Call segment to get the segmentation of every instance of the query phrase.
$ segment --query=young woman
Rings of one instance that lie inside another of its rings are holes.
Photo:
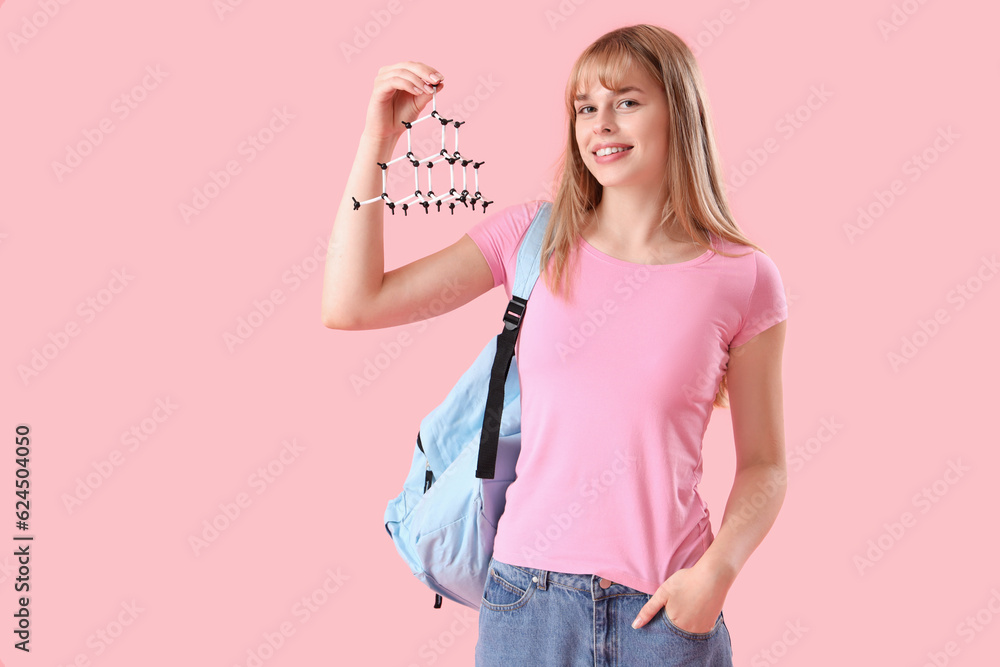
[[[561,178],[543,243],[540,274],[521,325],[516,354],[521,385],[522,437],[515,481],[509,486],[481,604],[476,665],[675,665],[717,667],[732,666],[731,640],[721,610],[737,574],[772,526],[786,492],[781,367],[787,309],[779,273],[772,260],[742,234],[727,206],[703,82],[693,55],[680,38],[659,26],[637,25],[610,31],[591,44],[575,62],[565,91],[569,125]],[[487,215],[451,247],[385,273],[381,205],[354,208],[345,194],[334,225],[323,293],[323,323],[337,329],[370,329],[407,324],[451,282],[468,286],[447,305],[453,310],[502,283],[510,295],[518,245],[542,201],[513,205]],[[414,120],[444,77],[422,62],[403,62],[378,71],[358,154],[345,191],[360,199],[380,195],[381,177],[373,162],[390,160],[403,120]],[[702,439],[714,406],[730,407],[736,452],[736,476],[717,535],[713,535],[707,506],[696,491],[702,475]]]

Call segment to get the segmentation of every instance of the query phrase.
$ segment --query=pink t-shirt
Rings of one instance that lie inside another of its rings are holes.
[[[508,488],[505,509],[498,526],[493,556],[504,562],[552,571],[598,575],[652,595],[674,571],[694,565],[714,539],[707,506],[697,491],[702,473],[702,443],[719,383],[728,365],[729,347],[739,345],[788,316],[780,274],[772,260],[758,251],[733,259],[708,251],[693,260],[667,265],[636,264],[608,256],[581,239],[571,306],[550,292],[540,275],[530,295],[515,350],[521,386],[522,434],[515,481]],[[519,243],[542,202],[538,200],[502,208],[485,217],[467,232],[489,262],[495,287],[503,284],[510,298]],[[753,250],[727,242],[727,250]]]

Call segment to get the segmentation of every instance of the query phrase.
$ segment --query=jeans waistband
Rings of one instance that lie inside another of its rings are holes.
[[[605,596],[627,594],[637,594],[646,595],[646,593],[595,574],[581,574],[557,572],[499,561],[506,565],[520,570],[526,573],[536,585],[539,590],[546,590],[549,583],[554,583],[570,588]],[[606,587],[601,585],[602,580],[606,583]]]

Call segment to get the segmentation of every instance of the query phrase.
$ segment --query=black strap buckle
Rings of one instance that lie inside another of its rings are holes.
[[[507,330],[516,329],[519,325],[525,310],[527,301],[517,296],[513,296],[509,303],[503,319]]]

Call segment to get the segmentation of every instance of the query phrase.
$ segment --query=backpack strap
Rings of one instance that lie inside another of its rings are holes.
[[[512,290],[512,297],[503,316],[504,328],[496,339],[496,354],[492,368],[485,410],[476,474],[477,478],[494,479],[505,385],[527,301],[539,275],[539,261],[542,243],[552,208],[552,203],[543,201],[520,244],[515,269],[516,273]]]
[[[552,206],[551,202],[543,202],[527,231],[519,247],[515,278],[512,290],[512,295],[526,302],[539,275],[539,260],[543,238],[547,228]]]

